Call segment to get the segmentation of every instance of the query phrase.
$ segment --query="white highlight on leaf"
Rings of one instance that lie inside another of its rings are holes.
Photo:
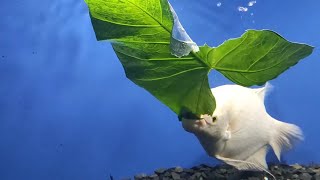
[[[217,3],[217,7],[219,7],[223,4],[220,2],[219,2]]]
[[[254,1],[250,1],[248,4],[249,7],[250,5],[250,7],[254,5],[256,2],[255,0]]]
[[[248,10],[248,8],[246,7],[239,6],[238,9],[238,11],[243,12],[247,12]]]
[[[172,13],[174,19],[174,23],[172,31],[171,44],[170,42],[171,53],[177,57],[181,57],[184,56],[189,55],[190,52],[198,52],[199,50],[199,48],[196,43],[192,41],[192,40],[187,33],[181,24],[176,13],[170,3],[169,2],[170,9]]]

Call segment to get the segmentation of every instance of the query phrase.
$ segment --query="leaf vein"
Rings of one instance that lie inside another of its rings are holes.
[[[222,68],[214,67],[214,69],[221,71],[237,72],[244,73],[255,73],[260,72],[273,68],[278,65],[284,62],[287,58],[283,58],[283,60],[269,67],[263,69],[253,70],[238,70],[226,68]],[[303,48],[305,47],[302,47],[304,46],[300,47],[295,51],[291,54],[286,57],[288,57],[292,56],[294,54],[299,51]]]
[[[217,61],[215,64],[216,65],[218,65],[220,62],[222,60],[229,54],[237,48],[246,40],[249,35],[246,35],[242,41],[236,46],[224,55],[218,60]]]
[[[150,17],[153,19],[160,25],[170,34],[171,34],[171,30],[170,30],[163,24],[161,23],[163,22],[161,22],[154,17],[148,12],[136,4],[132,2],[129,0],[127,1],[141,10],[145,13]]]
[[[100,18],[100,16],[104,16],[101,14],[96,12],[94,13],[99,15],[98,16],[94,16],[94,18],[99,19],[99,20],[107,22],[112,24],[124,26],[134,27],[141,28],[149,28],[162,27],[162,25],[160,24],[153,24],[155,25],[149,24],[131,24],[123,23],[112,21],[108,19],[104,18]]]
[[[114,43],[118,43],[116,42],[123,43],[132,43],[147,44],[161,44],[170,45],[170,42],[152,42],[144,41],[146,42],[140,41],[133,41],[129,40],[117,39],[111,39],[107,40],[110,41]]]
[[[156,78],[146,79],[137,79],[135,80],[144,81],[153,81],[166,79],[177,76],[181,74],[196,70],[203,69],[208,69],[205,67],[197,67],[195,68],[194,68],[182,71],[168,76]]]
[[[124,53],[117,50],[115,50],[116,52],[132,58],[143,61],[180,61],[191,60],[195,60],[195,58],[193,57],[176,58],[175,57],[171,58],[143,58],[127,54]]]
[[[268,55],[272,49],[274,49],[279,42],[280,42],[280,38],[278,38],[277,42],[269,49],[271,50],[269,50],[262,56],[255,61],[249,66],[247,70],[249,70],[257,63],[262,59]]]
[[[196,106],[196,112],[199,112],[199,100],[201,95],[202,95],[201,91],[202,92],[203,83],[204,83],[206,78],[204,77],[201,83],[200,89],[198,93],[197,101]]]

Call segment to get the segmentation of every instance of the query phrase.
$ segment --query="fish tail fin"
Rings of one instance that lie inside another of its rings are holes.
[[[300,128],[297,126],[293,124],[281,122],[282,121],[275,120],[275,127],[276,127],[272,138],[270,144],[273,149],[273,150],[279,161],[280,161],[281,153],[282,150],[287,150],[291,149],[296,142],[304,140],[303,139],[303,134]]]

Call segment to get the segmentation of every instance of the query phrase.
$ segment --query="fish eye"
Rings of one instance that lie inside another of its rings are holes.
[[[215,122],[217,119],[217,117],[215,116],[212,117],[212,122]]]

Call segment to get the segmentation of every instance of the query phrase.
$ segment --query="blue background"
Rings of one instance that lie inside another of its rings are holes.
[[[144,90],[126,79],[124,72],[110,45],[106,42],[97,42],[92,27],[84,0],[32,0],[26,1],[6,0],[1,2],[0,11],[0,180],[73,179],[81,180],[94,179],[107,179],[110,173],[116,178],[129,177],[142,172],[150,173],[160,167],[184,166],[189,167],[202,163],[215,164],[216,160],[208,158],[194,136],[184,131],[175,114]],[[200,45],[207,43],[212,46],[217,46],[226,39],[238,37],[247,29],[272,29],[291,41],[307,43],[316,47],[320,46],[320,1],[314,0],[299,1],[295,0],[279,1],[275,0],[259,1],[246,12],[238,12],[237,7],[247,5],[248,1],[230,0],[221,0],[221,7],[217,7],[218,0],[170,0],[189,35]],[[271,82],[275,87],[267,100],[267,108],[271,115],[283,121],[294,123],[301,127],[305,135],[305,140],[283,157],[289,163],[320,163],[319,120],[320,97],[319,74],[319,50],[316,48],[313,54]],[[214,71],[210,76],[210,83],[213,87],[231,82]]]

